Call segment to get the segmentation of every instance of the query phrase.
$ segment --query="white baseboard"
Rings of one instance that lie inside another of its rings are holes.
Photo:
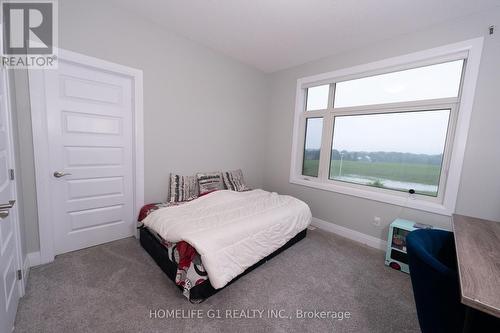
[[[24,261],[22,271],[23,269],[23,276],[27,277],[29,273],[30,266],[29,263],[29,259],[27,255]]]
[[[23,263],[22,272],[22,283],[21,296],[24,296],[26,289],[30,271],[30,264],[28,255],[26,255],[26,256]]]
[[[30,268],[41,264],[41,256],[40,252],[31,252],[33,253],[28,253],[24,259],[21,270],[22,270],[22,282],[20,286],[20,290],[21,296],[24,296],[26,289],[30,272]]]
[[[348,228],[329,222],[313,217],[312,220],[312,225],[324,230],[358,242],[377,249],[385,251],[386,250],[387,242],[383,240]]]
[[[30,252],[32,253],[28,253],[27,258],[29,263],[29,267],[32,267],[37,266],[41,264],[41,256],[40,252]]]

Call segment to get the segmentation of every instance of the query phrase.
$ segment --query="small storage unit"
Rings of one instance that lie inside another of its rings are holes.
[[[389,230],[387,245],[385,264],[394,269],[402,271],[409,274],[409,270],[406,245],[406,236],[412,231],[421,228],[432,228],[432,226],[398,218],[391,223]]]

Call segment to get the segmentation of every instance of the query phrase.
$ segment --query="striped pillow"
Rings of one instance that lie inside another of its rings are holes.
[[[169,203],[189,201],[197,198],[199,193],[198,188],[197,180],[196,176],[183,176],[174,174],[170,174],[170,184],[168,201]]]
[[[200,196],[207,194],[211,192],[223,189],[223,184],[221,174],[220,172],[213,172],[209,173],[198,173],[197,176]]]
[[[245,183],[243,176],[242,169],[237,169],[239,170],[228,171],[223,173],[223,179],[225,187],[230,190],[240,192],[250,190],[250,189]]]

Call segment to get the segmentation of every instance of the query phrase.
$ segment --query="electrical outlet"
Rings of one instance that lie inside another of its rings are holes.
[[[377,216],[375,216],[372,222],[372,226],[373,225],[377,227],[380,227],[381,225],[381,218]]]

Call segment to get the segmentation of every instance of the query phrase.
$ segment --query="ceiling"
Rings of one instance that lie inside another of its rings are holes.
[[[123,7],[184,37],[218,51],[265,72],[273,72],[390,38],[426,28],[444,21],[487,10],[500,5],[500,0],[305,0],[111,0],[116,5]]]

